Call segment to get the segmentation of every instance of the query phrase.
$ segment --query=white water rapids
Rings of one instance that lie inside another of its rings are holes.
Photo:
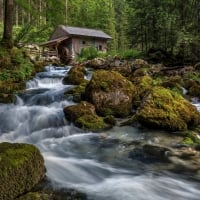
[[[140,130],[132,127],[115,127],[111,130],[100,133],[87,133],[75,127],[64,119],[63,107],[74,104],[75,103],[65,98],[63,93],[74,86],[68,85],[62,85],[62,77],[69,71],[69,67],[56,67],[48,66],[44,72],[38,73],[34,79],[27,82],[27,87],[25,93],[18,96],[16,104],[0,104],[0,142],[8,141],[9,142],[22,142],[34,144],[39,148],[44,157],[47,170],[47,175],[54,187],[67,188],[74,188],[87,194],[88,199],[99,200],[200,200],[200,183],[194,181],[187,177],[159,170],[154,164],[143,163],[129,158],[127,149],[123,141],[142,140],[145,138],[145,134],[140,132]]]

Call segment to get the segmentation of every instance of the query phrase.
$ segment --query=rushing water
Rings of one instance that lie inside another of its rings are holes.
[[[87,194],[88,199],[99,200],[192,200],[199,200],[200,196],[200,184],[193,181],[188,177],[172,174],[166,171],[160,170],[158,166],[154,164],[133,160],[129,156],[129,149],[126,144],[133,141],[149,140],[147,132],[131,127],[115,127],[111,130],[100,133],[95,133],[85,132],[75,127],[64,118],[63,107],[74,104],[75,103],[64,97],[63,93],[73,87],[72,85],[62,85],[62,78],[69,71],[69,67],[64,68],[49,66],[45,68],[45,72],[38,73],[34,79],[27,82],[27,87],[24,93],[17,96],[17,100],[15,104],[0,104],[0,142],[6,141],[13,142],[23,142],[35,144],[40,150],[44,157],[47,170],[47,175],[54,187],[67,188],[74,188]],[[89,79],[90,75],[85,78]]]

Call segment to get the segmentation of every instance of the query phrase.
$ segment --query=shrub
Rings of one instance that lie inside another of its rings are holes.
[[[98,56],[98,52],[96,48],[92,46],[88,47],[82,49],[80,54],[79,57],[80,58],[86,60],[92,59],[97,57]]]
[[[121,59],[131,59],[142,58],[143,56],[142,52],[136,49],[127,49],[129,50],[121,51],[117,52],[117,54]],[[112,54],[112,53],[110,54],[114,56],[115,54],[116,56],[116,53]]]

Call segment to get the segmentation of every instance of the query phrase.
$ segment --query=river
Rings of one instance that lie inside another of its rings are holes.
[[[200,183],[191,179],[189,175],[174,174],[165,170],[160,169],[155,163],[142,162],[141,160],[132,160],[129,155],[129,150],[126,144],[131,141],[151,140],[148,130],[142,130],[132,127],[114,127],[113,129],[99,133],[86,132],[73,126],[73,124],[65,120],[63,109],[66,106],[75,104],[68,98],[64,97],[63,93],[73,87],[72,85],[62,85],[62,77],[69,71],[70,67],[59,67],[47,66],[44,72],[38,73],[33,80],[29,80],[26,85],[26,90],[17,96],[16,104],[0,104],[0,141],[31,143],[37,146],[44,157],[47,170],[47,176],[53,187],[60,188],[72,188],[83,192],[87,195],[88,199],[95,200],[195,200],[200,200]]]

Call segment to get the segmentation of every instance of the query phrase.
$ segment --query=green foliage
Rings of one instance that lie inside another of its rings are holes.
[[[140,50],[134,49],[128,49],[126,50],[114,52],[113,51],[109,51],[109,54],[113,56],[118,55],[120,58],[125,59],[130,59],[143,58],[144,55],[143,54]]]
[[[106,58],[108,55],[108,53],[103,51],[98,51],[97,56],[97,57],[102,58]]]
[[[197,20],[198,12],[198,8],[200,5],[199,1],[188,0],[183,4],[181,0],[173,1],[148,1],[132,0],[128,0],[127,2],[129,6],[128,33],[131,37],[131,46],[136,46],[140,47],[142,51],[146,51],[147,52],[151,49],[161,49],[177,55],[181,62],[185,62],[187,60],[193,60],[198,59],[200,54],[199,47],[199,21]]]
[[[182,141],[180,142],[183,144],[198,148],[199,150],[200,144],[200,139],[198,135],[195,131],[185,131],[187,132],[182,132],[180,135],[184,137]]]
[[[14,93],[24,88],[25,86],[25,81],[30,78],[35,71],[33,64],[30,61],[24,54],[23,50],[15,48],[8,50],[1,48],[0,49],[0,98],[0,102],[13,102],[13,97],[12,99],[13,93]]]
[[[128,49],[130,50],[126,50],[119,53],[120,57],[126,59],[130,59],[141,58],[142,56],[142,52],[137,50],[138,49]]]
[[[184,75],[184,78],[186,79],[190,79],[194,81],[195,81],[200,84],[200,73],[196,73],[194,74],[192,73],[188,73]]]
[[[183,4],[181,0],[174,1],[168,0],[158,1],[122,0],[73,0],[63,1],[46,0],[38,2],[31,0],[32,1],[16,0],[15,11],[16,11],[14,20],[15,24],[13,37],[16,42],[36,42],[40,43],[46,41],[56,26],[60,24],[98,29],[102,30],[111,35],[112,39],[109,42],[109,51],[115,54],[119,51],[123,58],[130,58],[140,56],[137,52],[131,52],[131,49],[138,49],[145,54],[151,50],[161,50],[176,55],[180,62],[184,62],[188,60],[193,60],[198,61],[200,56],[200,43],[199,34],[200,30],[199,11],[200,2],[196,0],[188,0]],[[0,23],[0,34],[4,28]]]
[[[98,52],[96,48],[92,46],[88,46],[90,47],[83,48],[81,51],[81,52],[79,56],[79,58],[83,60],[87,60],[95,58],[98,56]]]
[[[181,143],[187,145],[193,145],[194,143],[192,139],[188,137],[185,137],[182,141]]]
[[[23,51],[18,49],[14,47],[14,48],[10,50],[11,51],[6,54],[3,55],[5,56],[4,60],[9,60],[9,64],[8,66],[5,62],[4,65],[4,66],[0,72],[0,81],[15,81],[20,82],[18,81],[23,81],[30,77],[32,73],[33,69],[33,65],[29,60],[28,58],[24,57],[24,55]]]

